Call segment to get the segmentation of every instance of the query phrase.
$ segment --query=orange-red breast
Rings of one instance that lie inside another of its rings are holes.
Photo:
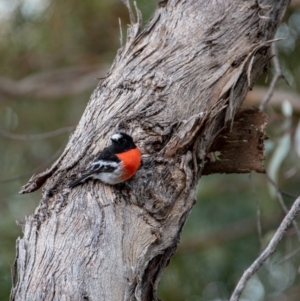
[[[69,184],[69,187],[72,188],[84,182],[89,179],[97,179],[105,183],[112,185],[125,181],[130,178],[135,174],[139,167],[141,162],[141,155],[140,151],[133,141],[132,137],[127,134],[119,132],[115,134],[111,137],[112,144],[108,147],[104,148],[102,152],[97,156],[96,160],[92,163],[90,167],[81,177],[74,181]]]

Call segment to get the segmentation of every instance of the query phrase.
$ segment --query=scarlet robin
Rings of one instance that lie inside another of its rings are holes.
[[[70,182],[69,187],[72,188],[90,179],[97,179],[105,183],[112,185],[126,181],[134,175],[138,169],[140,165],[141,161],[141,155],[140,151],[134,142],[131,136],[124,133],[120,132],[115,134],[111,138],[112,144],[109,146],[103,149],[97,157],[92,163],[90,167],[81,177],[74,181]]]

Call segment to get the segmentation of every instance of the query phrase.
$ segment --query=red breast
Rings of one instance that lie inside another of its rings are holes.
[[[117,154],[117,156],[123,163],[124,170],[124,174],[122,176],[122,180],[126,180],[133,176],[135,174],[139,167],[141,162],[141,155],[140,151],[137,147],[135,148],[130,150],[122,153]]]

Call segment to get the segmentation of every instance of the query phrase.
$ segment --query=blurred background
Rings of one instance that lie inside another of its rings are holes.
[[[97,78],[103,77],[113,60],[120,43],[120,21],[124,40],[129,19],[127,10],[121,2],[116,0],[63,1],[53,0],[0,0],[0,205],[0,301],[8,300],[11,286],[10,268],[15,256],[15,239],[23,234],[15,221],[31,214],[39,203],[40,191],[25,195],[18,195],[19,188],[26,183],[32,174],[45,170],[62,152],[74,127],[78,122],[93,90],[98,82]],[[227,300],[242,273],[255,259],[273,235],[284,215],[280,199],[289,208],[300,193],[300,49],[300,1],[293,1],[276,36],[287,38],[277,43],[281,67],[285,78],[278,81],[274,94],[266,110],[269,115],[268,134],[270,138],[266,143],[266,168],[279,188],[279,193],[265,175],[252,173],[247,175],[212,175],[201,179],[196,191],[197,202],[183,231],[178,251],[165,271],[159,289],[159,298],[165,301]],[[300,300],[300,238],[296,227],[291,227],[287,232],[277,251],[250,281],[243,295],[242,301],[283,300]],[[275,70],[270,68],[268,76],[264,75],[247,98],[246,106],[259,106],[265,95]],[[149,19],[155,9],[157,1],[137,0],[137,4],[142,12],[145,21]]]

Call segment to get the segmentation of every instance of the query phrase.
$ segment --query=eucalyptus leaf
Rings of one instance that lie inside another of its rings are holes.
[[[295,146],[296,152],[300,158],[300,122],[299,120],[295,133]]]
[[[287,156],[290,150],[291,146],[291,137],[289,133],[285,133],[279,140],[270,161],[268,171],[269,176],[270,176],[275,183],[277,183],[278,179],[278,174],[281,166],[284,160]],[[276,195],[276,192],[273,186],[269,184],[269,190],[271,195],[274,196]]]

